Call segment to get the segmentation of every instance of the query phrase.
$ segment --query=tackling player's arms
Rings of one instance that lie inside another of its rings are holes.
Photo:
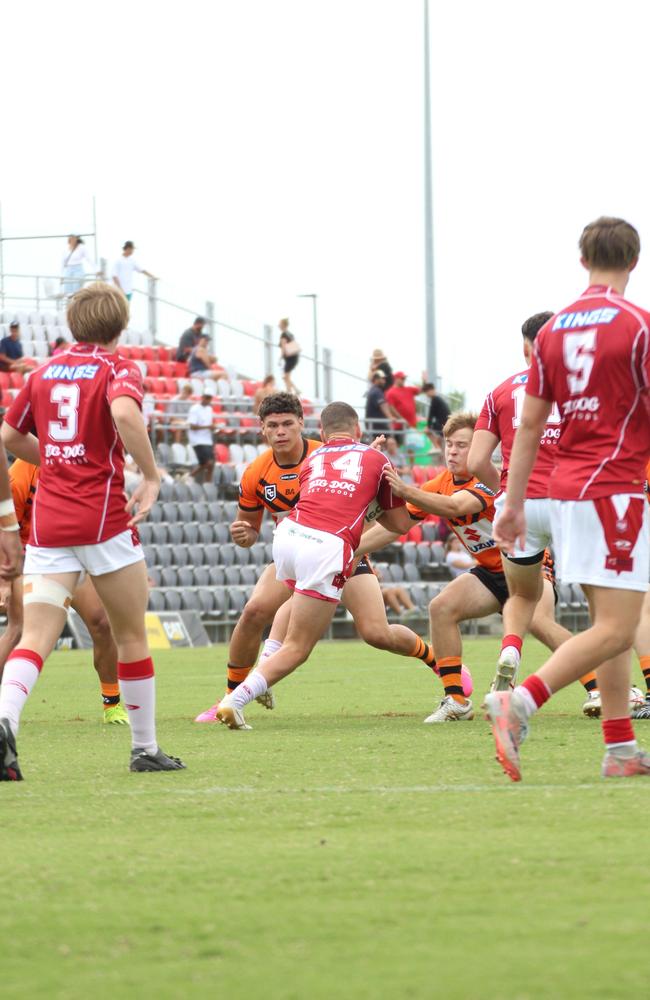
[[[469,475],[474,476],[496,493],[500,490],[500,473],[492,461],[492,456],[499,442],[499,438],[490,431],[483,429],[478,429],[474,431],[467,461],[467,467]]]
[[[2,425],[1,432],[2,441],[8,451],[16,457],[24,460],[34,465],[40,466],[40,456],[38,440],[32,433],[24,434],[14,428],[5,421]]]
[[[444,495],[420,489],[404,483],[393,469],[388,469],[385,473],[385,477],[390,484],[393,492],[424,513],[438,515],[449,519],[453,519],[478,513],[484,509],[485,504],[477,495],[467,490],[461,490],[451,495]]]

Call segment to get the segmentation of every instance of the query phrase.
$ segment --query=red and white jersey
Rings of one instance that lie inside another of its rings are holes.
[[[6,421],[20,433],[34,432],[38,437],[41,460],[39,484],[33,506],[30,543],[37,546],[60,547],[94,544],[105,541],[126,530],[129,516],[126,512],[123,475],[124,453],[110,410],[111,401],[120,396],[130,396],[141,406],[143,395],[142,375],[137,365],[96,345],[78,343],[32,373],[5,416]]]
[[[650,424],[648,389],[650,385],[650,314],[630,303],[612,289],[604,286],[591,286],[580,298],[546,323],[536,338],[526,393],[558,403],[562,422],[557,463],[551,479],[549,494],[552,499],[569,500],[595,499],[616,494],[643,493],[646,463],[650,454]]]
[[[476,425],[477,430],[481,429],[489,431],[501,441],[502,461],[500,487],[506,491],[509,464],[515,433],[520,422],[529,374],[528,369],[506,380],[487,395]],[[528,483],[526,498],[548,498],[549,480],[555,465],[560,434],[561,417],[556,404],[554,404],[541,439],[537,458]]]
[[[384,469],[391,467],[390,461],[379,451],[349,438],[326,444],[314,451],[303,464],[300,476],[300,498],[295,509],[288,517],[310,528],[316,528],[340,537],[354,549],[358,547],[364,524],[364,518],[368,507],[375,499],[384,512],[404,505],[404,500],[394,495],[389,485],[383,478]]]

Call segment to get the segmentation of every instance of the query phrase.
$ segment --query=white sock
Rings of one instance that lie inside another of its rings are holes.
[[[607,752],[614,752],[616,756],[625,757],[632,757],[637,751],[637,740],[620,743],[605,744]]]
[[[526,720],[538,711],[538,707],[531,693],[524,686],[517,686],[513,692],[513,696],[519,696],[519,707]]]
[[[519,664],[521,660],[521,653],[516,647],[512,646],[506,646],[501,650],[500,657],[506,654],[513,656],[515,659],[517,664]]]
[[[268,688],[266,680],[261,673],[254,669],[248,676],[245,681],[240,683],[231,696],[233,706],[240,709],[266,692]]]
[[[260,659],[267,658],[272,655],[279,650],[282,646],[282,642],[275,640],[271,639],[267,639],[264,644]]]
[[[153,662],[149,658],[133,663],[118,663],[118,678],[122,701],[128,713],[131,730],[133,748],[142,748],[152,753],[157,751],[155,716],[155,680],[153,672]]]
[[[20,717],[23,707],[39,676],[43,661],[38,655],[29,650],[19,650],[17,655],[11,654],[5,664],[0,691],[0,717],[8,720],[14,736],[18,733]]]

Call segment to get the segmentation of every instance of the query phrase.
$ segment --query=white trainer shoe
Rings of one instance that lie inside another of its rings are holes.
[[[450,694],[441,700],[440,705],[437,710],[423,720],[425,724],[441,723],[459,721],[471,721],[474,717],[473,706],[470,700],[463,704],[458,703]]]
[[[242,710],[236,707],[232,703],[232,695],[227,695],[221,701],[217,710],[216,715],[217,720],[233,730],[250,730],[253,728],[246,723]]]
[[[601,709],[602,709],[600,693],[598,689],[593,689],[587,693],[587,698],[582,707],[582,711],[585,716],[589,718],[599,718],[601,714]]]
[[[496,673],[490,687],[490,691],[508,691],[514,688],[517,674],[521,658],[514,647],[506,647],[501,653],[497,665]]]

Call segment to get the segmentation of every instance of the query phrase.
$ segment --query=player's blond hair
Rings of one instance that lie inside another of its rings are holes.
[[[68,325],[75,340],[79,342],[106,344],[114,340],[127,327],[129,319],[129,305],[123,293],[117,287],[101,282],[95,282],[76,292],[70,300],[67,310]]]
[[[582,258],[590,269],[615,270],[629,270],[640,254],[640,239],[637,230],[630,224],[619,218],[603,216],[586,226],[579,240],[579,247]]]
[[[467,428],[474,431],[477,420],[477,415],[469,412],[456,412],[449,417],[443,428],[443,435],[446,440],[458,430]]]

